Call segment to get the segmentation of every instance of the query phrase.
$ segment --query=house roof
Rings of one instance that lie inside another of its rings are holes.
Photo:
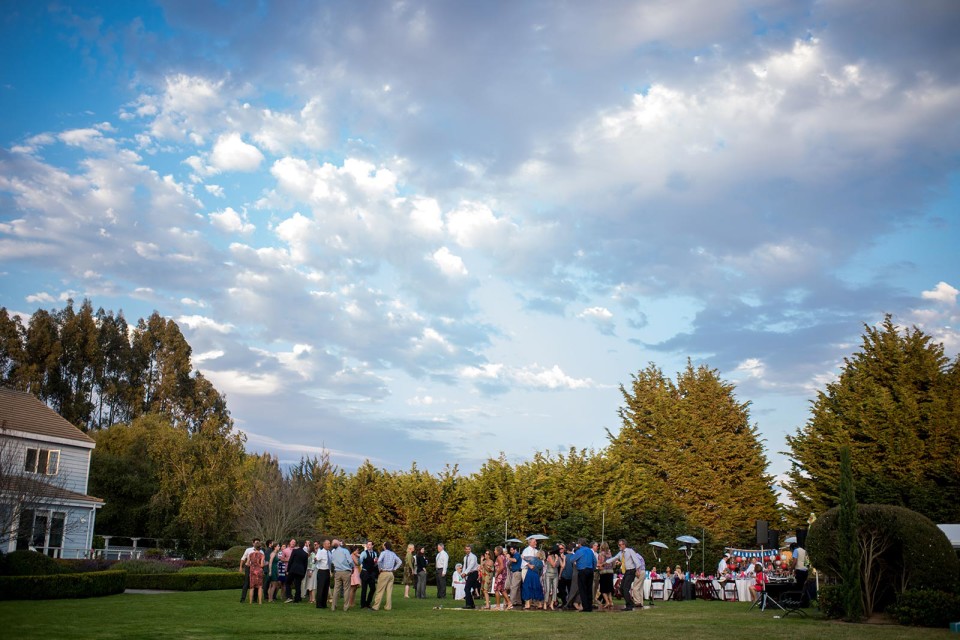
[[[5,387],[0,387],[0,424],[2,428],[41,436],[45,436],[77,441],[87,444],[93,444],[94,440],[33,395]]]
[[[48,503],[53,503],[69,501],[76,501],[100,504],[104,503],[103,499],[72,491],[24,475],[20,475],[6,479],[3,493],[11,494],[17,496],[26,496],[39,502]]]

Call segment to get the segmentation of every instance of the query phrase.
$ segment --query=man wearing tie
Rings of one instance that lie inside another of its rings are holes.
[[[606,563],[613,563],[620,559],[624,572],[624,576],[621,582],[621,594],[623,595],[626,605],[623,609],[625,611],[633,611],[635,604],[632,597],[631,588],[636,576],[645,574],[645,561],[638,553],[628,546],[624,539],[619,539],[618,544],[620,550],[618,554],[606,560]]]
[[[465,545],[466,554],[463,560],[463,574],[466,578],[465,587],[465,594],[466,602],[465,609],[475,609],[473,592],[478,587],[478,574],[479,566],[477,556],[473,554],[471,545]]]

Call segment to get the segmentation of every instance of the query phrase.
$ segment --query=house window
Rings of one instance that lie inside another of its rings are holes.
[[[32,548],[38,551],[55,557],[59,557],[63,543],[66,526],[66,513],[52,510],[23,508],[20,512],[17,534],[17,550],[23,550]]]
[[[26,452],[25,467],[25,471],[33,473],[49,475],[57,475],[59,468],[59,463],[60,451],[58,450],[27,448]]]

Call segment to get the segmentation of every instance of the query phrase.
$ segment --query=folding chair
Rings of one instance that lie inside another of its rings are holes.
[[[788,591],[781,594],[777,601],[785,611],[783,618],[785,618],[792,613],[796,613],[807,618],[807,613],[801,609],[809,603],[806,593],[802,588],[800,590]]]
[[[739,601],[739,598],[736,580],[734,579],[729,579],[722,584],[722,590],[721,599],[725,601]]]
[[[683,590],[685,582],[684,580],[674,581],[672,590],[670,596],[670,600],[678,601],[682,601],[684,598],[683,594]]]
[[[664,579],[660,579],[656,580],[651,580],[651,592],[650,594],[651,600],[661,599],[662,601],[664,598],[665,588]]]

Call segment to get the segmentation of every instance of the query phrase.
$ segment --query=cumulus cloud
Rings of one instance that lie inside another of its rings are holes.
[[[466,276],[468,272],[461,257],[455,255],[446,247],[442,247],[432,254],[432,258],[442,273],[449,277]]]
[[[233,171],[248,172],[256,170],[265,158],[258,148],[243,141],[239,133],[230,133],[219,136],[214,146],[210,158],[212,166],[221,171]]]
[[[921,292],[922,299],[931,300],[951,306],[956,305],[957,297],[960,292],[954,287],[945,282],[941,281],[931,290]]]
[[[237,233],[247,235],[253,232],[256,227],[251,223],[247,219],[246,213],[240,214],[230,207],[227,207],[223,210],[209,214],[211,224],[220,230],[227,233]]]

